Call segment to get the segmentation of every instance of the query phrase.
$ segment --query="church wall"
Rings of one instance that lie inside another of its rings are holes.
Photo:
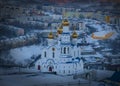
[[[69,27],[68,26],[64,26],[63,28],[63,32],[69,32]]]
[[[59,65],[59,70],[58,68],[57,74],[64,75],[70,75],[75,73],[74,68],[74,64],[72,63],[64,63]]]

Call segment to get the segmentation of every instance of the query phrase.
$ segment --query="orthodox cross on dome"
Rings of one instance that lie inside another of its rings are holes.
[[[53,39],[54,37],[52,32],[50,32],[48,36],[49,39]]]
[[[57,31],[58,34],[62,34],[63,30],[63,29],[62,25],[60,25]]]
[[[51,30],[48,36],[49,39],[54,39],[54,37],[52,31],[52,27]]]

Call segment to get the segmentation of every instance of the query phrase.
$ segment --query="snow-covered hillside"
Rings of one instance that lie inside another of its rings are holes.
[[[20,63],[18,62],[22,63],[20,62],[24,63],[26,59],[30,59],[33,55],[36,56],[40,55],[41,53],[41,48],[43,48],[39,45],[34,45],[30,46],[27,46],[19,48],[13,49],[11,49],[9,54],[16,60],[16,62]]]

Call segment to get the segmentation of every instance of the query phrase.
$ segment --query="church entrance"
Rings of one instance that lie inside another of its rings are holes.
[[[53,68],[51,67],[49,67],[49,71],[52,72],[53,70]]]
[[[48,58],[47,64],[47,68],[48,72],[54,72],[54,63],[55,65],[54,60],[50,59],[49,60]]]
[[[40,70],[40,65],[38,65],[38,70]]]

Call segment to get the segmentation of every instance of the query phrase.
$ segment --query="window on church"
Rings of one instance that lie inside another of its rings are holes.
[[[64,47],[64,54],[66,54],[66,47]]]
[[[81,67],[81,64],[78,65]]]
[[[78,58],[79,56],[79,50],[78,52]]]
[[[67,50],[68,50],[68,54],[69,52],[69,46]]]
[[[46,50],[44,53],[44,57],[46,57]]]
[[[55,48],[52,48],[52,51],[55,51]]]
[[[53,51],[53,59],[55,57],[55,53]]]
[[[68,72],[70,73],[70,69]]]
[[[56,68],[57,70],[57,65]]]
[[[65,73],[65,70],[63,70],[63,73]]]
[[[61,54],[62,52],[62,47],[61,49]]]
[[[75,50],[74,52],[74,58],[75,56]]]

